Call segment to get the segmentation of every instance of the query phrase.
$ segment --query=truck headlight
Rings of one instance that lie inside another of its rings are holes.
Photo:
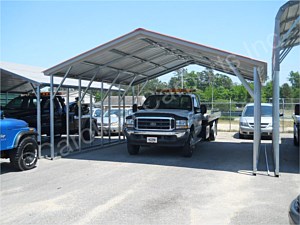
[[[243,126],[248,127],[248,123],[246,122],[240,122],[240,126]]]
[[[134,126],[134,120],[132,119],[126,119],[125,126],[125,127],[129,128],[133,128]]]
[[[176,128],[179,129],[187,129],[188,127],[188,121],[186,120],[176,120]]]

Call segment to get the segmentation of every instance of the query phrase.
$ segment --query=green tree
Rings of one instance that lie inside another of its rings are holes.
[[[143,96],[148,97],[150,95],[155,93],[156,91],[156,90],[160,89],[164,89],[168,87],[167,83],[161,81],[157,78],[153,79],[148,81],[148,82],[142,91],[142,95],[145,95]]]
[[[280,98],[292,98],[292,90],[288,83],[284,83],[280,88]]]
[[[292,88],[292,97],[295,98],[299,98],[300,96],[300,76],[299,72],[295,72],[291,71],[289,75],[288,80],[290,81]]]
[[[266,83],[265,86],[262,87],[262,93],[261,91],[262,98],[262,102],[269,102],[269,98],[270,100],[273,96],[273,83],[274,82],[270,81]]]

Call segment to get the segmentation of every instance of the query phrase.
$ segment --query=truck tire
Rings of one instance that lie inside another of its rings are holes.
[[[127,144],[127,149],[129,154],[132,155],[137,155],[139,152],[140,146],[138,145],[132,145],[128,143]]]
[[[214,121],[213,125],[210,126],[210,128],[209,133],[210,131],[209,136],[209,141],[214,141],[216,139],[217,133],[217,125]]]
[[[294,144],[295,146],[299,146],[299,140],[297,140],[296,135],[295,133],[294,135]],[[299,137],[299,129],[298,131],[298,139]]]
[[[35,167],[38,159],[38,145],[36,141],[33,137],[28,136],[23,139],[22,139],[17,148],[13,149],[11,152],[10,157],[10,161],[13,166],[19,170],[24,171],[22,170],[27,170],[31,169]]]
[[[97,127],[93,122],[92,126],[92,130],[91,128],[90,130],[89,123],[87,123],[85,128],[82,131],[82,136],[85,142],[86,141],[90,141],[95,139],[95,135],[96,137],[98,133],[97,130],[98,128]],[[90,137],[90,132],[92,132],[91,136]]]
[[[247,137],[243,134],[239,133],[239,139],[245,139]]]
[[[191,157],[193,153],[193,151],[195,148],[195,146],[193,142],[194,142],[194,134],[192,130],[182,150],[182,156],[185,157]]]

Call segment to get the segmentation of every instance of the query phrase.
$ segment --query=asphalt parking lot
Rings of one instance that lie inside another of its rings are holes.
[[[281,134],[281,141],[280,178],[274,177],[271,153],[271,140],[263,140],[257,177],[252,175],[252,140],[239,140],[236,133],[220,132],[215,142],[207,142],[199,143],[192,158],[184,158],[180,156],[180,151],[175,149],[161,148],[143,148],[140,154],[136,156],[128,156],[125,143],[118,145],[98,150],[75,154],[53,161],[45,159],[40,160],[36,169],[23,172],[16,172],[5,160],[1,160],[1,224],[178,224],[288,224],[288,211],[290,202],[300,193],[299,160],[299,149],[293,145],[292,134]],[[268,176],[265,157],[265,148],[267,153],[270,172]]]

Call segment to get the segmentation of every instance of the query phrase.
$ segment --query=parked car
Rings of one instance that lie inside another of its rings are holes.
[[[101,128],[101,120],[102,110],[99,108],[92,108],[92,117],[97,120],[97,126],[100,131]]]
[[[104,134],[109,134],[109,132],[112,134],[119,134],[119,132],[122,132],[123,124],[123,109],[112,109],[109,111],[108,109],[103,115],[103,130]],[[132,114],[132,109],[126,108],[125,109],[125,117]],[[100,119],[100,126],[98,125],[100,131],[101,129],[101,116]],[[120,124],[119,121],[119,116],[120,118]],[[109,123],[110,121],[110,125],[109,127]]]
[[[299,141],[300,131],[299,127],[300,125],[300,117],[299,108],[300,104],[296,104],[295,107],[294,113],[292,117],[293,117],[294,125],[294,145],[299,146]]]
[[[299,225],[300,223],[300,195],[298,195],[298,197],[291,202],[289,212],[289,223],[292,225]]]
[[[0,111],[0,117],[1,115],[0,124],[0,132],[1,130],[0,139],[0,148],[1,158],[9,158],[12,166],[19,170],[27,170],[31,169],[35,167],[38,159],[38,145],[36,139],[37,134],[35,129],[28,127],[28,125],[25,121],[11,118],[5,118],[2,111]]]
[[[240,138],[244,138],[248,136],[253,136],[254,132],[254,103],[250,103],[245,106],[245,107],[240,118],[239,127],[239,136]],[[272,137],[272,133],[273,129],[272,124],[272,104],[268,103],[262,103],[261,106],[261,135],[264,136],[268,137]]]

